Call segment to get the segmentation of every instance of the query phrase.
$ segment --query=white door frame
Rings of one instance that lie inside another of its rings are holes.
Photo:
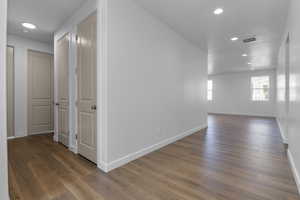
[[[108,0],[98,0],[97,4],[97,66],[97,107],[98,105],[97,114],[97,167],[106,172],[110,171],[109,167],[108,158],[108,15]]]
[[[1,0],[0,3],[0,167],[0,178],[1,176],[0,183],[0,199],[9,200],[8,185],[8,170],[7,163],[8,165],[7,158],[7,142],[6,107],[6,58],[7,36],[7,0]]]

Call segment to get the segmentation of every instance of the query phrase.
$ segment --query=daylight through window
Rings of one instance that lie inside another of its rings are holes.
[[[269,101],[270,95],[270,81],[269,76],[259,76],[257,77],[251,77],[251,83],[252,97],[252,101]]]
[[[212,80],[208,80],[207,89],[207,100],[210,101],[213,99],[213,81]]]

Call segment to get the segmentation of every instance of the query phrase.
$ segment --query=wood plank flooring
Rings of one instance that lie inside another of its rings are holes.
[[[32,136],[13,140],[9,140],[9,184],[11,199],[34,200],[118,200],[259,200],[300,200],[287,158],[286,152],[281,140],[275,119],[219,115],[210,115],[208,119],[209,128],[143,157],[107,174],[103,173],[97,169],[95,165],[84,159],[70,152],[63,146],[52,141],[52,135],[44,135]]]

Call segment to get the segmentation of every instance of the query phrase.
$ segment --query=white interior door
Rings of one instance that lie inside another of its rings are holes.
[[[9,46],[7,48],[7,136],[10,137],[14,136],[14,48]]]
[[[36,51],[28,50],[28,135],[35,134],[53,132],[53,116],[54,118],[53,109],[53,55]]]
[[[78,100],[77,104],[78,108],[78,150],[79,154],[96,163],[97,160],[96,131],[96,68],[97,64],[96,59],[96,51],[97,41],[96,37],[97,33],[97,19],[96,14],[93,14],[80,23],[77,28],[78,34],[78,47],[77,51],[78,65]]]
[[[69,75],[68,77],[69,71],[68,69],[69,65],[69,34],[65,34],[61,39],[57,41],[57,55],[56,53],[57,58],[58,80],[58,102],[56,102],[56,106],[58,106],[58,141],[67,146],[69,146]]]

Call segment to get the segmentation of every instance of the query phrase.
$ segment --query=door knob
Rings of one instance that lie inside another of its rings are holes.
[[[92,105],[91,108],[92,110],[96,110],[97,108],[97,106],[96,105]]]
[[[59,103],[55,103],[56,107],[57,106],[61,105]]]

